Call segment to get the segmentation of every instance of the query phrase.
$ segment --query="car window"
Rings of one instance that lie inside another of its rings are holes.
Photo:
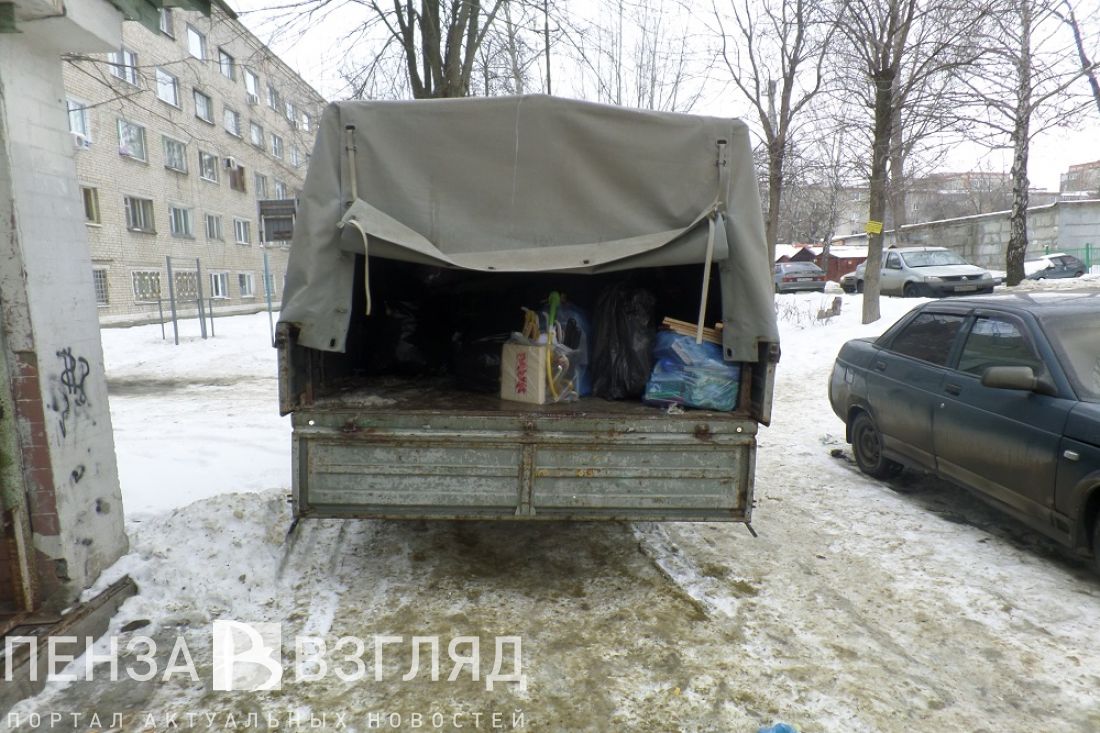
[[[886,263],[886,269],[901,269],[900,256],[896,253],[890,253],[887,258]]]
[[[1013,321],[1000,316],[978,317],[967,337],[959,362],[958,369],[964,372],[980,375],[988,368],[994,366],[1029,366],[1037,373],[1043,372],[1043,364],[1032,344],[1030,336]]]
[[[945,250],[930,250],[907,253],[904,258],[907,265],[912,268],[933,266],[964,265],[969,264],[955,253]]]
[[[1100,402],[1100,311],[1086,314],[1080,314],[1072,318],[1059,318],[1044,322],[1047,332],[1052,338],[1053,345],[1060,356],[1060,360],[1081,399],[1093,402]]]
[[[897,334],[891,342],[890,349],[897,353],[934,364],[942,366],[946,365],[952,346],[964,320],[962,315],[926,312],[918,315]]]

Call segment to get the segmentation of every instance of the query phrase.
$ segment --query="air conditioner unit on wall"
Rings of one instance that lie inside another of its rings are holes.
[[[228,169],[232,169],[238,167],[238,161],[233,157],[226,157],[224,160],[224,166]]]
[[[82,133],[74,131],[70,131],[73,138],[74,147],[78,149],[89,149],[91,146],[91,141]]]

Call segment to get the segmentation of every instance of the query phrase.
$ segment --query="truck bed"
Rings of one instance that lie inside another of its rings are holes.
[[[407,379],[388,377],[340,383],[294,412],[294,503],[298,516],[476,519],[564,519],[748,521],[750,515],[756,423],[744,414],[690,410],[677,415],[636,401],[610,401],[588,397],[572,403],[537,405],[501,400],[494,395],[457,390],[447,379]]]
[[[316,399],[312,409],[319,411],[331,410],[392,411],[431,413],[460,412],[466,414],[578,417],[621,416],[644,420],[666,420],[670,417],[665,408],[648,405],[639,400],[610,400],[588,397],[576,401],[538,405],[500,399],[497,395],[461,390],[450,377],[426,378],[405,378],[388,376],[367,378],[336,385],[330,392]],[[723,421],[728,420],[748,420],[747,414],[688,409],[683,414],[700,419]]]

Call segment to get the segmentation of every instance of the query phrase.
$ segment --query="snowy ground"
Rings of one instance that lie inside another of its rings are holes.
[[[1100,581],[1047,541],[947,485],[912,475],[888,485],[868,479],[829,452],[844,448],[843,425],[829,409],[825,387],[834,356],[845,339],[880,333],[916,301],[886,298],[880,323],[859,325],[860,296],[843,296],[843,314],[823,325],[807,315],[833,296],[799,295],[779,298],[784,340],[772,426],[760,435],[753,539],[741,524],[579,524],[537,525],[325,521],[306,524],[288,549],[289,424],[277,416],[273,359],[264,315],[225,319],[213,341],[190,340],[178,347],[160,341],[159,327],[103,331],[132,551],[100,583],[129,572],[142,588],[111,624],[121,641],[143,633],[170,647],[177,633],[185,637],[202,681],[95,682],[56,683],[14,712],[124,715],[124,730],[146,730],[147,712],[164,728],[167,713],[188,714],[215,714],[215,729],[248,714],[345,715],[349,730],[367,730],[371,712],[402,716],[395,729],[414,729],[412,715],[443,714],[450,730],[457,715],[466,728],[491,728],[491,714],[523,711],[526,729],[544,731],[750,731],[782,719],[804,731],[1100,731]],[[358,637],[411,636],[478,636],[488,657],[495,635],[521,636],[527,686],[445,679],[451,666],[444,651],[441,681],[403,680],[408,652],[378,681],[287,682],[279,692],[221,693],[210,691],[210,621],[228,619],[283,622],[283,633]]]

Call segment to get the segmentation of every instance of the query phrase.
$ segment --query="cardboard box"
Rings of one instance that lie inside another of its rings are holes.
[[[547,346],[533,346],[511,343],[505,343],[502,348],[501,373],[501,390],[500,395],[502,399],[537,404],[544,404],[548,401],[547,372]]]

